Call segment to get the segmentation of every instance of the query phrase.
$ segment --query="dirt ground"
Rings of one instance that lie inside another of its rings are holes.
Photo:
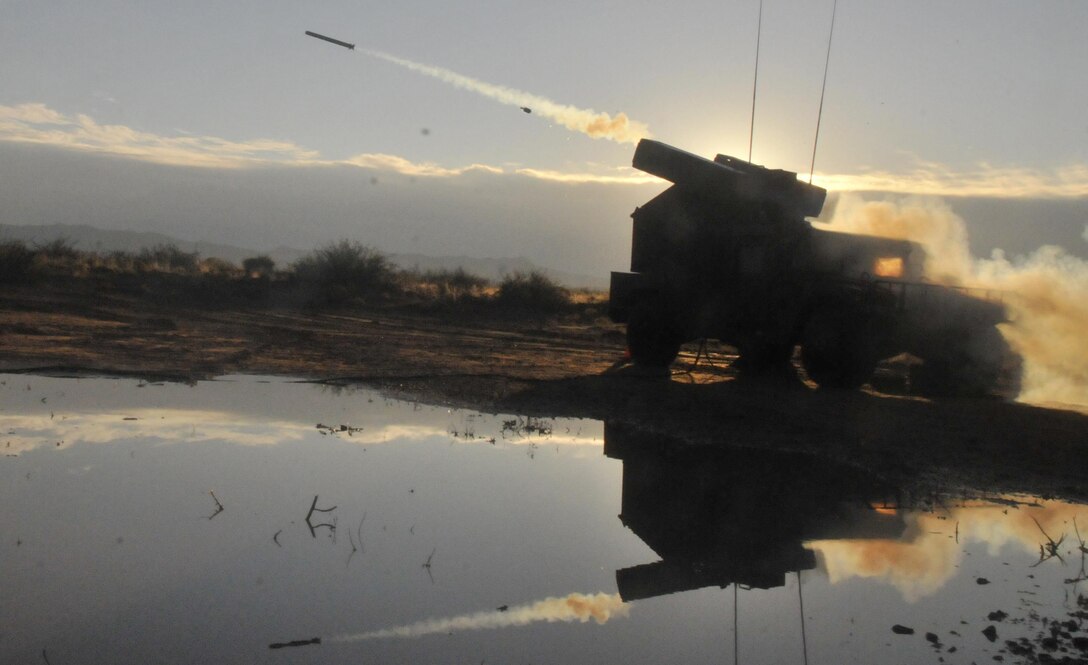
[[[677,440],[677,445],[730,445],[808,452],[862,467],[913,492],[993,494],[1023,493],[1088,501],[1088,414],[1022,405],[998,398],[929,400],[909,395],[905,372],[885,367],[866,390],[854,392],[820,390],[796,377],[749,379],[734,372],[728,347],[710,345],[708,358],[694,345],[686,348],[669,374],[651,375],[621,364],[624,348],[622,329],[604,320],[602,313],[544,319],[523,315],[384,306],[313,310],[297,306],[208,302],[149,295],[147,289],[103,287],[101,282],[79,280],[61,285],[8,286],[0,291],[0,371],[152,377],[189,382],[235,373],[285,376],[377,387],[397,397],[501,413],[602,419]]]

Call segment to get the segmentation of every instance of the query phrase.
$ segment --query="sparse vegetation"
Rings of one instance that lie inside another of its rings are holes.
[[[571,295],[569,290],[563,287],[542,273],[534,271],[529,273],[515,273],[504,278],[500,284],[496,297],[496,302],[505,308],[543,313],[556,313],[569,308],[571,304]]]
[[[150,271],[184,273],[192,274],[198,271],[200,263],[198,252],[187,252],[183,251],[173,244],[161,244],[141,250],[137,256],[137,268],[142,271]]]
[[[20,284],[39,279],[95,279],[102,288],[111,282],[127,292],[153,294],[156,298],[197,300],[209,306],[238,302],[264,305],[345,305],[353,302],[404,308],[421,307],[450,316],[576,316],[590,321],[599,318],[602,294],[570,291],[540,272],[514,273],[497,284],[461,268],[421,272],[400,270],[383,253],[347,238],[316,250],[284,270],[277,270],[274,259],[264,254],[246,258],[241,266],[217,257],[201,258],[197,252],[186,252],[170,243],[135,251],[94,252],[79,250],[65,237],[43,244],[32,246],[20,241],[0,241],[0,284]]]
[[[406,283],[417,287],[412,290],[426,297],[440,302],[463,303],[485,300],[493,290],[491,282],[485,278],[470,273],[459,267],[452,270],[428,270],[421,275],[414,273],[406,273]]]

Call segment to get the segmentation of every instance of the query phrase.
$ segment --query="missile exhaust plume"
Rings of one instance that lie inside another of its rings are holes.
[[[540,96],[508,87],[491,84],[442,68],[423,64],[371,49],[360,49],[363,53],[421,74],[432,77],[456,87],[476,93],[498,102],[518,108],[525,112],[546,117],[567,128],[594,138],[603,138],[622,143],[636,144],[642,138],[651,136],[647,127],[644,123],[629,119],[625,113],[610,114],[558,103]]]
[[[1088,329],[1088,261],[1069,255],[1060,247],[1044,246],[1027,256],[1009,260],[999,249],[988,259],[976,259],[970,255],[965,222],[939,199],[907,198],[895,201],[864,201],[858,196],[843,195],[836,206],[831,225],[838,230],[911,240],[922,245],[927,254],[925,270],[927,279],[945,285],[978,287],[1003,291],[1010,321],[999,326],[1003,336],[1024,360],[1023,384],[1018,400],[1035,404],[1058,403],[1088,408],[1088,337],[1083,332]]]
[[[342,635],[331,638],[331,642],[354,642],[375,639],[402,638],[415,638],[435,634],[445,634],[453,632],[523,626],[537,622],[586,622],[591,619],[602,625],[614,616],[627,616],[628,608],[617,594],[598,593],[593,595],[574,593],[562,598],[548,598],[534,603],[501,610],[474,613],[446,618],[431,619],[407,625],[351,635]]]

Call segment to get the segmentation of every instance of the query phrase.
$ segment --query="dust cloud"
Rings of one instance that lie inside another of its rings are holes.
[[[403,638],[415,638],[427,635],[528,625],[535,622],[586,622],[592,619],[599,624],[604,624],[614,616],[626,617],[629,610],[617,594],[598,593],[591,595],[573,593],[563,598],[548,598],[531,604],[446,618],[431,619],[407,625],[351,635],[343,635],[332,638],[332,642],[353,642],[374,639]]]
[[[1088,516],[1084,506],[1057,502],[1045,502],[1034,505],[1021,505],[1011,509],[1008,505],[978,504],[953,507],[946,514],[918,513],[907,515],[908,529],[902,540],[842,540],[810,541],[804,545],[818,554],[821,569],[826,572],[831,583],[836,584],[854,578],[881,579],[897,589],[909,603],[935,593],[957,574],[964,555],[964,545],[973,542],[986,543],[990,556],[998,556],[1006,546],[1019,547],[1024,553],[1035,554],[1048,542],[1064,540],[1071,550],[1079,544],[1075,536],[1086,537],[1083,527]]]
[[[503,86],[487,83],[443,68],[422,64],[372,49],[360,49],[365,54],[439,80],[459,88],[476,93],[509,106],[530,109],[533,114],[548,118],[571,130],[596,138],[608,139],[621,143],[636,144],[642,138],[651,136],[645,123],[632,120],[624,113],[610,114],[558,103],[538,95]]]
[[[896,200],[866,201],[855,195],[843,194],[839,200],[830,222],[832,229],[909,240],[921,244],[926,252],[925,278],[935,283],[1000,290],[1008,309],[1009,321],[999,326],[1004,337],[1024,361],[1022,386],[1018,401],[1037,404],[1058,403],[1088,407],[1088,300],[1088,261],[1072,256],[1058,246],[1043,246],[1026,256],[1010,258],[997,249],[989,259],[978,259],[970,255],[965,222],[941,199],[910,197]]]

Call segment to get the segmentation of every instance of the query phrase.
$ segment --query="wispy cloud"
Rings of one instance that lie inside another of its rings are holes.
[[[396,172],[401,174],[415,176],[446,177],[458,176],[474,171],[497,174],[503,173],[503,169],[483,164],[472,164],[468,166],[451,168],[442,166],[432,162],[413,162],[402,157],[393,155],[377,153],[367,153],[354,156],[340,162],[325,162],[331,164],[335,163],[346,164],[371,169]]]
[[[872,171],[856,174],[816,174],[813,179],[814,183],[833,191],[874,192],[936,196],[1008,198],[1074,198],[1088,196],[1088,164],[1073,164],[1048,170],[1040,170],[1015,167],[998,167],[983,163],[967,171],[958,171],[940,163],[920,161],[914,168],[898,173],[883,171]]]
[[[217,168],[232,168],[282,162],[303,162],[318,159],[318,152],[304,149],[291,142],[266,139],[239,142],[211,136],[166,136],[141,131],[122,125],[101,124],[83,113],[71,117],[39,103],[0,107],[0,141],[40,144],[80,151],[108,154],[161,164]]]
[[[471,173],[506,174],[565,184],[640,185],[666,182],[627,166],[617,168],[591,165],[589,171],[565,171],[527,167],[502,167],[477,163],[452,167],[429,161],[413,161],[401,156],[381,153],[361,153],[345,159],[326,159],[317,152],[290,141],[267,139],[240,141],[176,130],[173,135],[156,134],[121,125],[102,124],[86,114],[67,115],[38,102],[10,106],[0,105],[0,141],[35,144],[83,152],[104,154],[153,163],[187,167],[233,169],[274,166],[305,167],[347,166],[425,178],[453,178]],[[899,173],[876,171],[854,174],[816,174],[814,182],[832,191],[879,192],[941,196],[968,196],[1006,198],[1071,198],[1088,196],[1088,165],[1077,164],[1046,171],[984,165],[963,173],[933,162],[919,162],[915,168]]]
[[[660,178],[630,169],[627,173],[603,174],[562,172],[560,171],[528,168],[520,168],[515,171],[517,174],[537,179],[572,184],[602,184],[635,185],[654,183],[665,183]]]

